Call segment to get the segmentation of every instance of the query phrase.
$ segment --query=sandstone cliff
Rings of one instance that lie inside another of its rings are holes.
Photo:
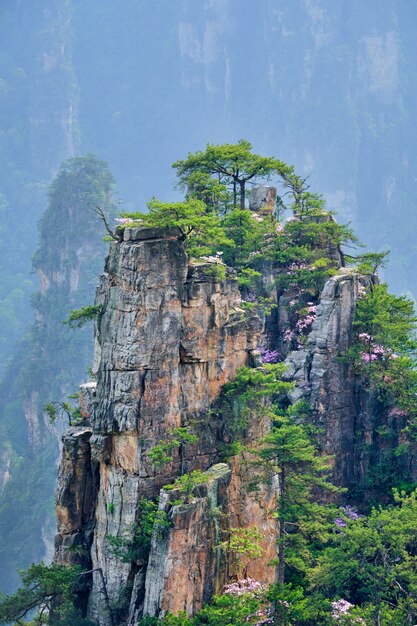
[[[64,449],[60,472],[57,501],[58,530],[57,558],[65,562],[78,562],[102,571],[106,581],[110,605],[118,604],[122,590],[132,585],[131,613],[138,614],[144,601],[148,613],[157,614],[163,610],[192,612],[226,583],[227,570],[217,546],[219,521],[209,512],[215,510],[230,527],[260,527],[265,533],[265,555],[246,570],[260,576],[266,582],[273,581],[274,571],[266,565],[274,555],[275,524],[268,512],[273,509],[275,492],[254,496],[243,494],[246,469],[243,464],[217,464],[219,446],[223,439],[221,422],[210,411],[224,384],[233,379],[238,368],[247,363],[261,336],[262,322],[258,316],[243,312],[236,279],[232,270],[223,283],[214,280],[210,264],[190,264],[176,231],[141,230],[125,229],[123,242],[113,244],[97,295],[102,311],[96,332],[97,389],[91,384],[82,387],[82,407],[89,416],[89,426],[70,429],[64,437]],[[123,563],[112,554],[107,538],[128,533],[137,520],[140,498],[158,496],[161,487],[180,474],[198,469],[209,472],[207,484],[201,487],[192,504],[171,504],[167,495],[160,502],[174,520],[164,540],[152,545],[148,564]],[[157,471],[146,453],[180,426],[188,426],[199,435],[199,442],[174,452],[173,459]],[[102,588],[101,574],[94,574],[87,610],[100,624],[110,623]],[[170,575],[173,567],[184,574],[180,587]],[[267,431],[268,424],[255,424],[253,438]]]
[[[233,380],[241,365],[257,363],[259,344],[285,347],[282,334],[288,294],[273,293],[279,309],[266,321],[243,307],[234,271],[228,269],[225,280],[216,280],[212,262],[189,262],[177,230],[171,229],[125,229],[122,242],[112,243],[95,301],[102,306],[96,330],[95,363],[98,381],[81,387],[81,405],[86,425],[72,428],[65,434],[57,495],[58,534],[56,540],[56,561],[81,564],[92,572],[81,597],[86,613],[101,626],[114,626],[120,617],[132,624],[143,613],[156,616],[169,612],[195,612],[230,580],[249,576],[269,584],[276,574],[270,561],[276,557],[277,529],[273,514],[279,495],[274,481],[252,493],[249,489],[251,466],[248,451],[225,460],[221,450],[228,441],[223,415],[215,406],[224,384]],[[370,393],[363,390],[348,366],[340,357],[349,345],[356,300],[373,279],[342,268],[325,284],[306,346],[287,355],[287,377],[297,383],[291,399],[307,398],[320,431],[323,450],[335,454],[334,479],[343,486],[355,482],[363,486],[371,455],[364,453],[363,443],[374,435],[375,421]],[[156,498],[161,493],[159,509],[170,523],[156,528],[148,553],[127,558],[116,551],[110,538],[126,538],[140,519],[142,498]],[[249,561],[234,560],[221,549],[234,529],[258,529],[262,538],[262,555]],[[194,442],[181,444],[163,465],[156,467],[148,453],[162,441],[168,441],[174,429],[184,426],[197,436]],[[159,490],[179,476],[198,469],[206,474],[187,499],[179,497],[178,490]],[[269,420],[252,418],[243,436],[252,443],[269,431]],[[267,283],[272,293],[274,268],[265,269]]]

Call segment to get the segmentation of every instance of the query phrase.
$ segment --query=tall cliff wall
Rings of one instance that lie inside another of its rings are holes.
[[[96,337],[97,387],[91,384],[81,389],[84,409],[90,415],[88,427],[72,428],[65,436],[57,499],[58,530],[57,559],[72,563],[81,557],[68,547],[83,546],[89,553],[83,564],[103,572],[111,605],[119,603],[121,591],[133,585],[131,615],[140,614],[144,601],[147,612],[158,614],[161,610],[193,612],[227,581],[233,564],[224,564],[218,547],[219,523],[210,511],[221,511],[222,525],[229,527],[259,527],[266,535],[264,556],[247,569],[269,583],[275,574],[266,564],[274,555],[275,522],[268,513],[274,508],[275,493],[262,491],[262,496],[243,494],[246,470],[243,463],[218,464],[218,449],[223,440],[222,423],[209,411],[225,383],[233,379],[238,368],[248,363],[261,335],[262,323],[257,316],[243,311],[236,279],[232,270],[223,282],[216,281],[210,264],[189,264],[177,231],[125,229],[123,242],[113,244],[96,298],[102,306]],[[107,535],[124,536],[138,519],[140,499],[156,497],[163,486],[182,473],[197,470],[209,471],[207,484],[201,487],[192,503],[178,504],[178,498],[165,496],[161,504],[173,519],[164,539],[152,545],[149,564],[125,563],[113,555]],[[157,471],[147,455],[153,446],[169,438],[171,429],[187,426],[199,437],[198,443],[174,452],[173,459]],[[88,601],[88,613],[101,624],[109,623],[100,573],[95,573]],[[251,427],[253,439],[266,432],[268,423]],[[185,574],[176,583],[171,576],[172,568]]]
[[[276,576],[270,560],[276,557],[277,529],[273,514],[279,495],[274,480],[253,493],[247,488],[251,481],[251,454],[246,451],[227,460],[221,456],[222,444],[228,441],[224,417],[216,404],[224,384],[234,379],[239,366],[258,364],[260,343],[281,341],[286,294],[279,299],[278,312],[266,323],[257,315],[244,310],[233,270],[227,270],[226,280],[216,280],[212,263],[189,263],[177,230],[147,229],[125,229],[122,242],[113,243],[95,300],[102,307],[96,330],[96,354],[97,381],[81,387],[81,404],[86,423],[65,433],[57,496],[58,534],[56,540],[56,561],[72,564],[79,563],[93,572],[82,597],[86,613],[101,626],[114,626],[119,618],[132,623],[143,613],[155,616],[182,610],[193,613],[228,581],[249,576],[268,584]],[[378,418],[371,396],[341,357],[351,341],[356,300],[373,279],[342,268],[325,285],[306,347],[287,354],[287,378],[297,383],[291,401],[304,397],[311,404],[312,418],[320,428],[322,449],[335,455],[334,478],[341,485],[359,484],[365,488],[367,467],[375,460],[363,444],[374,436]],[[161,494],[159,508],[170,522],[155,530],[148,555],[125,558],[114,550],[111,537],[127,537],[141,518],[141,498],[154,498]],[[259,529],[264,552],[258,559],[235,561],[220,548],[236,529]],[[180,445],[159,469],[148,454],[178,427],[188,427],[199,442]],[[205,471],[205,479],[184,500],[177,491],[159,490],[179,476],[195,470]],[[267,418],[250,417],[244,439],[254,445],[270,428]]]

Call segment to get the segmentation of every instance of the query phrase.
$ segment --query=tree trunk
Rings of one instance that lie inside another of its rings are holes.
[[[240,188],[240,209],[243,210],[245,209],[245,182],[244,180],[240,180],[239,182]]]
[[[284,585],[284,581],[285,575],[284,577],[285,555],[285,547],[284,543],[280,540],[278,547],[278,565],[277,578],[277,582]],[[281,537],[283,533],[283,523],[284,522],[280,521],[279,526],[279,530]]]
[[[279,541],[278,548],[278,565],[276,577],[279,584],[284,584],[285,550],[285,545],[283,540],[284,530],[284,520],[280,517],[278,525],[278,537]],[[285,494],[285,479],[284,468],[281,468],[281,472],[279,475],[279,492],[278,497],[282,500]]]
[[[275,583],[279,586],[284,584],[285,577],[284,576],[285,548],[285,544],[280,542],[283,537],[284,525],[284,521],[279,513],[277,524],[278,545],[277,554],[277,565],[275,571]],[[273,624],[285,624],[286,620],[284,616],[284,623],[282,620],[282,612],[283,607],[277,599],[275,599],[273,610]],[[285,477],[283,468],[281,468],[281,472],[278,476],[278,496],[279,500],[282,500],[285,486]],[[279,502],[278,509],[279,510],[280,503]]]

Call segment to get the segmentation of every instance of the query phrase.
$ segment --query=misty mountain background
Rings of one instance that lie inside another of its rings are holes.
[[[50,522],[54,463],[35,453],[24,402],[37,386],[41,389],[56,376],[57,363],[32,378],[29,388],[20,374],[32,339],[29,330],[35,319],[30,295],[39,288],[30,259],[43,240],[39,240],[37,224],[48,205],[47,189],[65,159],[89,153],[106,162],[117,183],[117,196],[123,208],[142,210],[152,196],[168,200],[178,197],[171,163],[210,143],[235,142],[242,137],[252,142],[256,151],[294,164],[298,173],[310,177],[311,190],[321,192],[343,220],[349,220],[369,249],[392,251],[385,276],[394,292],[417,295],[417,246],[414,234],[417,229],[417,149],[415,115],[417,100],[416,57],[417,2],[409,0],[194,0],[2,0],[0,7],[0,259],[0,371],[4,379],[0,386],[0,505],[0,562],[23,567],[47,554],[53,532]],[[34,494],[24,486],[23,475],[12,483],[22,459],[37,470],[42,484],[36,502],[46,521],[32,523],[31,549],[19,550],[19,525],[26,509],[29,526]],[[92,354],[91,331],[85,335],[86,349],[72,375],[74,389],[83,379]],[[74,305],[83,306],[93,302],[95,282],[89,278]],[[58,226],[77,241],[69,213]],[[0,589],[8,591],[16,583],[4,571]],[[21,513],[11,513],[10,501],[22,499]],[[97,253],[102,259],[105,247],[98,246]],[[13,542],[6,537],[13,526]]]

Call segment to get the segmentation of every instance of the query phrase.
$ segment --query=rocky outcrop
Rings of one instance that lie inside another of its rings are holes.
[[[66,432],[57,495],[58,533],[56,543],[56,560],[66,563],[79,563],[93,572],[85,587],[83,601],[88,616],[101,626],[114,626],[117,620],[135,624],[143,613],[156,616],[183,611],[191,615],[232,580],[250,577],[265,583],[274,582],[278,532],[274,514],[279,498],[277,482],[260,480],[253,465],[253,449],[270,428],[268,412],[249,415],[243,436],[251,450],[228,456],[229,433],[227,412],[221,400],[224,384],[233,380],[242,364],[261,365],[259,347],[268,348],[289,345],[281,331],[291,323],[288,293],[273,293],[275,269],[271,263],[266,271],[272,296],[278,305],[265,324],[256,314],[244,310],[234,271],[225,267],[226,278],[218,281],[215,260],[189,262],[177,229],[126,229],[121,240],[112,244],[95,302],[101,306],[95,337],[97,382],[81,386],[80,409],[86,424]],[[370,288],[375,278],[342,268],[325,283],[305,347],[288,353],[286,378],[296,384],[289,401],[307,400],[323,451],[334,455],[334,480],[341,485],[365,488],[369,467],[377,462],[366,444],[376,442],[382,418],[371,392],[343,357],[351,343],[356,302]],[[159,515],[148,551],[135,545],[135,535],[143,517],[143,498],[156,500],[159,495]],[[229,545],[235,532],[259,532],[259,553],[254,559],[238,558]],[[167,488],[176,478],[199,469],[199,478],[189,492]],[[184,428],[196,438],[169,446],[177,428]],[[168,451],[160,465],[153,460],[151,452],[161,445]],[[398,426],[394,435],[399,442],[401,434]],[[249,488],[257,480],[257,490]]]
[[[190,503],[175,504],[179,497],[179,491],[163,492],[159,509],[171,515],[173,525],[162,534],[155,532],[152,543],[146,579],[144,605],[144,613],[154,616],[166,611],[177,613],[181,611],[194,612],[217,591],[221,593],[222,588],[219,584],[221,561],[219,552],[225,516],[228,508],[228,489],[231,477],[231,471],[228,465],[224,463],[212,466],[206,473],[207,482],[197,488]]]
[[[58,487],[56,497],[56,508],[57,524],[61,531],[56,539],[55,548],[57,560],[73,565],[78,563],[85,564],[85,555],[89,547],[91,534],[94,525],[95,511],[95,485],[94,474],[91,462],[90,440],[92,432],[90,427],[70,427],[63,436],[63,448],[58,478]]]
[[[214,589],[220,590],[227,579],[214,538],[216,524],[209,514],[212,509],[223,510],[226,527],[269,525],[251,512],[254,503],[239,496],[243,490],[244,472],[243,468],[222,466],[219,475],[214,468],[222,438],[221,427],[211,409],[225,383],[233,379],[238,368],[248,363],[262,331],[262,322],[256,315],[244,312],[234,272],[228,269],[225,281],[215,280],[212,263],[189,263],[177,230],[125,229],[123,242],[112,244],[95,302],[102,307],[96,334],[97,385],[82,386],[81,410],[91,426],[74,430],[64,437],[64,450],[57,493],[58,529],[56,558],[63,562],[74,562],[66,547],[76,542],[88,547],[83,564],[101,573],[92,578],[87,613],[100,624],[110,623],[108,613],[103,608],[104,596],[101,574],[105,580],[109,602],[113,607],[121,603],[121,594],[128,594],[132,615],[139,616],[144,602],[154,614],[180,608],[193,613]],[[152,545],[148,574],[146,562],[126,562],[113,553],[108,537],[128,537],[140,514],[140,498],[156,498],[163,486],[182,473],[197,470],[209,471],[209,479],[189,506],[171,506],[171,499],[162,498],[161,505],[170,508],[172,523],[163,546],[160,542]],[[184,426],[198,436],[198,443],[180,445],[162,467],[156,468],[149,456],[153,447],[172,438],[172,430]],[[168,575],[173,562],[185,571],[193,560],[199,573],[191,569],[172,593]],[[266,583],[273,578],[273,568],[262,568],[261,577]],[[201,558],[195,560],[194,550],[198,544]],[[94,527],[92,531],[90,512],[94,512]],[[257,510],[266,509],[263,501]]]
[[[306,349],[292,352],[287,356],[286,362],[288,366],[286,376],[297,383],[292,396],[292,402],[305,398],[310,405],[314,422],[319,430],[319,439],[323,450],[334,456],[333,480],[339,485],[350,488],[350,493],[357,497],[373,487],[372,474],[386,472],[391,463],[393,472],[404,477],[404,481],[414,481],[417,477],[416,466],[417,450],[413,439],[409,440],[404,429],[407,424],[403,417],[390,417],[369,385],[369,381],[355,375],[346,358],[346,352],[352,341],[352,328],[357,300],[370,288],[376,277],[359,275],[356,271],[343,268],[337,274],[328,280],[323,289]],[[393,459],[393,450],[402,444],[406,444],[407,454]]]
[[[269,213],[273,213],[275,210],[276,199],[277,195],[277,191],[276,187],[270,186],[255,186],[251,191],[249,195],[249,206],[250,210],[254,212]]]
[[[275,568],[270,564],[276,557],[277,526],[274,514],[278,500],[278,488],[275,480],[265,483],[259,479],[253,466],[254,454],[246,451],[224,463],[214,464],[205,473],[205,482],[196,488],[191,502],[178,505],[178,490],[168,492],[162,491],[160,507],[172,521],[170,527],[160,536],[157,528],[153,538],[148,564],[143,612],[152,616],[158,616],[167,612],[177,613],[181,611],[192,614],[214,595],[221,593],[225,585],[232,580],[250,577],[271,584],[275,577]],[[255,559],[231,553],[228,547],[230,538],[237,529],[257,530],[259,538],[259,554]],[[269,418],[250,416],[247,438],[256,447],[258,439],[269,431]],[[131,610],[130,620],[133,624],[138,614]],[[256,478],[258,482],[256,489],[249,488]]]
[[[358,294],[369,288],[372,279],[360,275],[356,272],[343,268],[337,274],[328,280],[323,290],[306,349],[291,352],[286,359],[288,367],[286,376],[298,384],[292,396],[293,402],[303,398],[307,400],[314,412],[316,424],[322,431],[322,444],[326,452],[335,455],[334,477],[337,483],[343,485],[351,484],[357,477],[358,467],[355,462],[355,445],[358,440],[358,401],[356,380],[351,368],[343,357],[352,340],[352,326]]]

